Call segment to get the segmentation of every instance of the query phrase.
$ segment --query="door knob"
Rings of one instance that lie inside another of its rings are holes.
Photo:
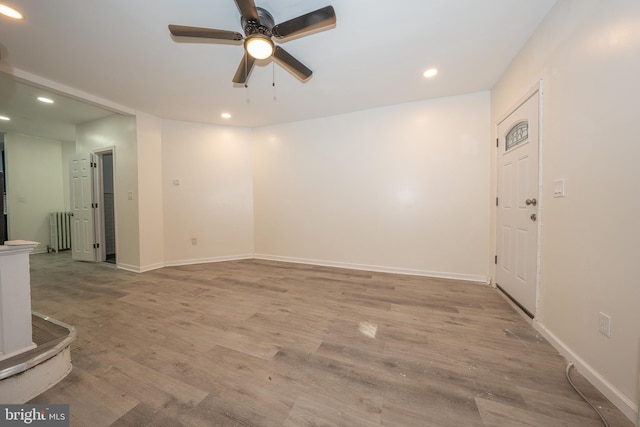
[[[537,217],[535,213],[530,215],[530,219],[535,222],[537,219]]]
[[[525,205],[531,205],[535,206],[537,205],[537,201],[534,197],[533,199],[526,199],[525,203],[527,204]]]

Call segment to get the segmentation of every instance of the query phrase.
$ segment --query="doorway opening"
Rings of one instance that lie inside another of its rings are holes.
[[[96,229],[97,241],[104,243],[98,247],[98,260],[112,264],[116,264],[116,237],[115,212],[114,160],[113,149],[96,153],[98,166],[97,168],[96,191],[95,195],[98,202],[98,208],[96,214]]]
[[[6,201],[6,184],[5,180],[6,174],[5,175],[6,167],[5,162],[4,139],[4,133],[0,132],[0,189],[2,192],[0,200],[0,213],[1,217],[0,222],[0,244],[4,244],[5,240],[9,240],[8,233],[7,208]]]
[[[534,319],[536,312],[538,285],[539,247],[540,186],[539,163],[541,105],[542,101],[542,81],[539,87],[535,88],[512,110],[497,124],[497,163],[496,220],[496,286],[521,308],[530,317]]]
[[[91,153],[76,153],[70,157],[70,201],[72,216],[71,236],[72,240],[72,259],[79,261],[117,263],[117,245],[115,213],[116,209],[115,184],[115,148],[112,147]]]

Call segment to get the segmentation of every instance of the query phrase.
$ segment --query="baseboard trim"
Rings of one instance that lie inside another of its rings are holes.
[[[157,263],[144,266],[140,267],[138,272],[142,273],[159,269],[163,268],[167,265],[163,262],[161,263]]]
[[[603,394],[622,412],[634,423],[638,418],[638,406],[605,378],[590,365],[586,362],[573,351],[562,341],[542,324],[534,319],[533,324],[534,328],[563,356],[574,364],[575,368],[593,385]]]
[[[371,265],[340,262],[290,257],[255,253],[252,258],[263,260],[287,262],[349,269],[387,273],[429,277],[477,282],[485,284],[489,283],[489,276],[463,274],[446,272],[438,272],[423,270]]]
[[[136,273],[140,273],[142,272],[142,268],[138,266],[130,265],[121,263],[117,263],[116,266],[119,269],[127,271]]]
[[[165,262],[165,266],[170,267],[177,266],[190,265],[219,262],[232,261],[251,259],[255,257],[251,254],[246,254],[242,255],[236,255],[215,257],[194,259],[190,259],[170,261]]]
[[[361,264],[330,261],[263,254],[245,254],[237,255],[168,261],[162,263],[158,263],[140,267],[126,264],[117,264],[117,268],[128,271],[137,273],[141,273],[167,267],[190,265],[209,263],[253,259],[277,261],[340,268],[387,273],[429,277],[476,282],[484,284],[490,285],[491,281],[490,276],[474,275],[446,272],[438,272],[423,270]]]
[[[117,263],[116,266],[119,269],[131,272],[138,273],[143,273],[163,268],[169,265],[163,262],[161,263],[157,263],[144,266],[136,266],[127,264]]]

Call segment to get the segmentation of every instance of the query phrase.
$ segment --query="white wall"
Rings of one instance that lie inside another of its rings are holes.
[[[162,120],[162,174],[164,217],[164,235],[165,261],[167,265],[173,265],[251,257],[253,253],[253,207],[251,130],[177,121]],[[192,239],[197,239],[197,244],[192,245]],[[174,185],[174,180],[178,180],[180,185]]]
[[[637,0],[560,0],[556,5],[492,91],[492,124],[532,86],[540,79],[544,79],[544,120],[543,125],[541,211],[541,268],[538,328],[632,419],[636,419],[637,403],[639,399],[640,293],[636,269],[639,260],[640,222],[638,218],[640,200],[638,196],[640,145],[638,141],[638,98],[640,90],[640,4]],[[608,338],[598,332],[599,311],[613,317],[612,337]],[[552,198],[552,181],[562,176],[566,181],[566,198]]]
[[[470,279],[485,281],[489,274],[486,259],[489,241],[489,167],[490,141],[489,92],[459,96],[394,106],[320,119],[254,129],[255,250],[258,257]]]
[[[61,144],[62,154],[62,177],[63,191],[64,211],[71,211],[70,200],[70,178],[69,176],[70,170],[69,166],[71,157],[76,152],[75,143],[71,142],[66,142]]]
[[[116,249],[117,265],[121,268],[139,271],[140,262],[138,198],[138,167],[136,123],[135,117],[115,114],[108,117],[79,125],[76,129],[77,140],[76,145],[77,152],[86,152],[99,151],[106,148],[114,148],[116,239]],[[130,192],[133,199],[127,198]]]
[[[147,271],[164,266],[164,225],[162,173],[162,149],[161,120],[148,114],[138,113],[136,117],[136,122],[138,158],[138,183],[139,205],[140,260],[139,271]]]
[[[70,143],[15,133],[7,133],[5,137],[6,168],[8,229],[10,239],[35,241],[40,243],[33,253],[46,252],[46,248],[50,243],[49,211],[61,211],[65,209],[62,161],[63,146]]]

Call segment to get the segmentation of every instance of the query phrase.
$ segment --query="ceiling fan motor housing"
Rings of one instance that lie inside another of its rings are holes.
[[[275,24],[273,16],[266,10],[260,7],[256,7],[257,12],[258,16],[258,21],[251,19],[247,20],[243,15],[241,18],[241,24],[247,37],[257,34],[261,34],[266,36],[270,38],[272,37],[272,29]]]

